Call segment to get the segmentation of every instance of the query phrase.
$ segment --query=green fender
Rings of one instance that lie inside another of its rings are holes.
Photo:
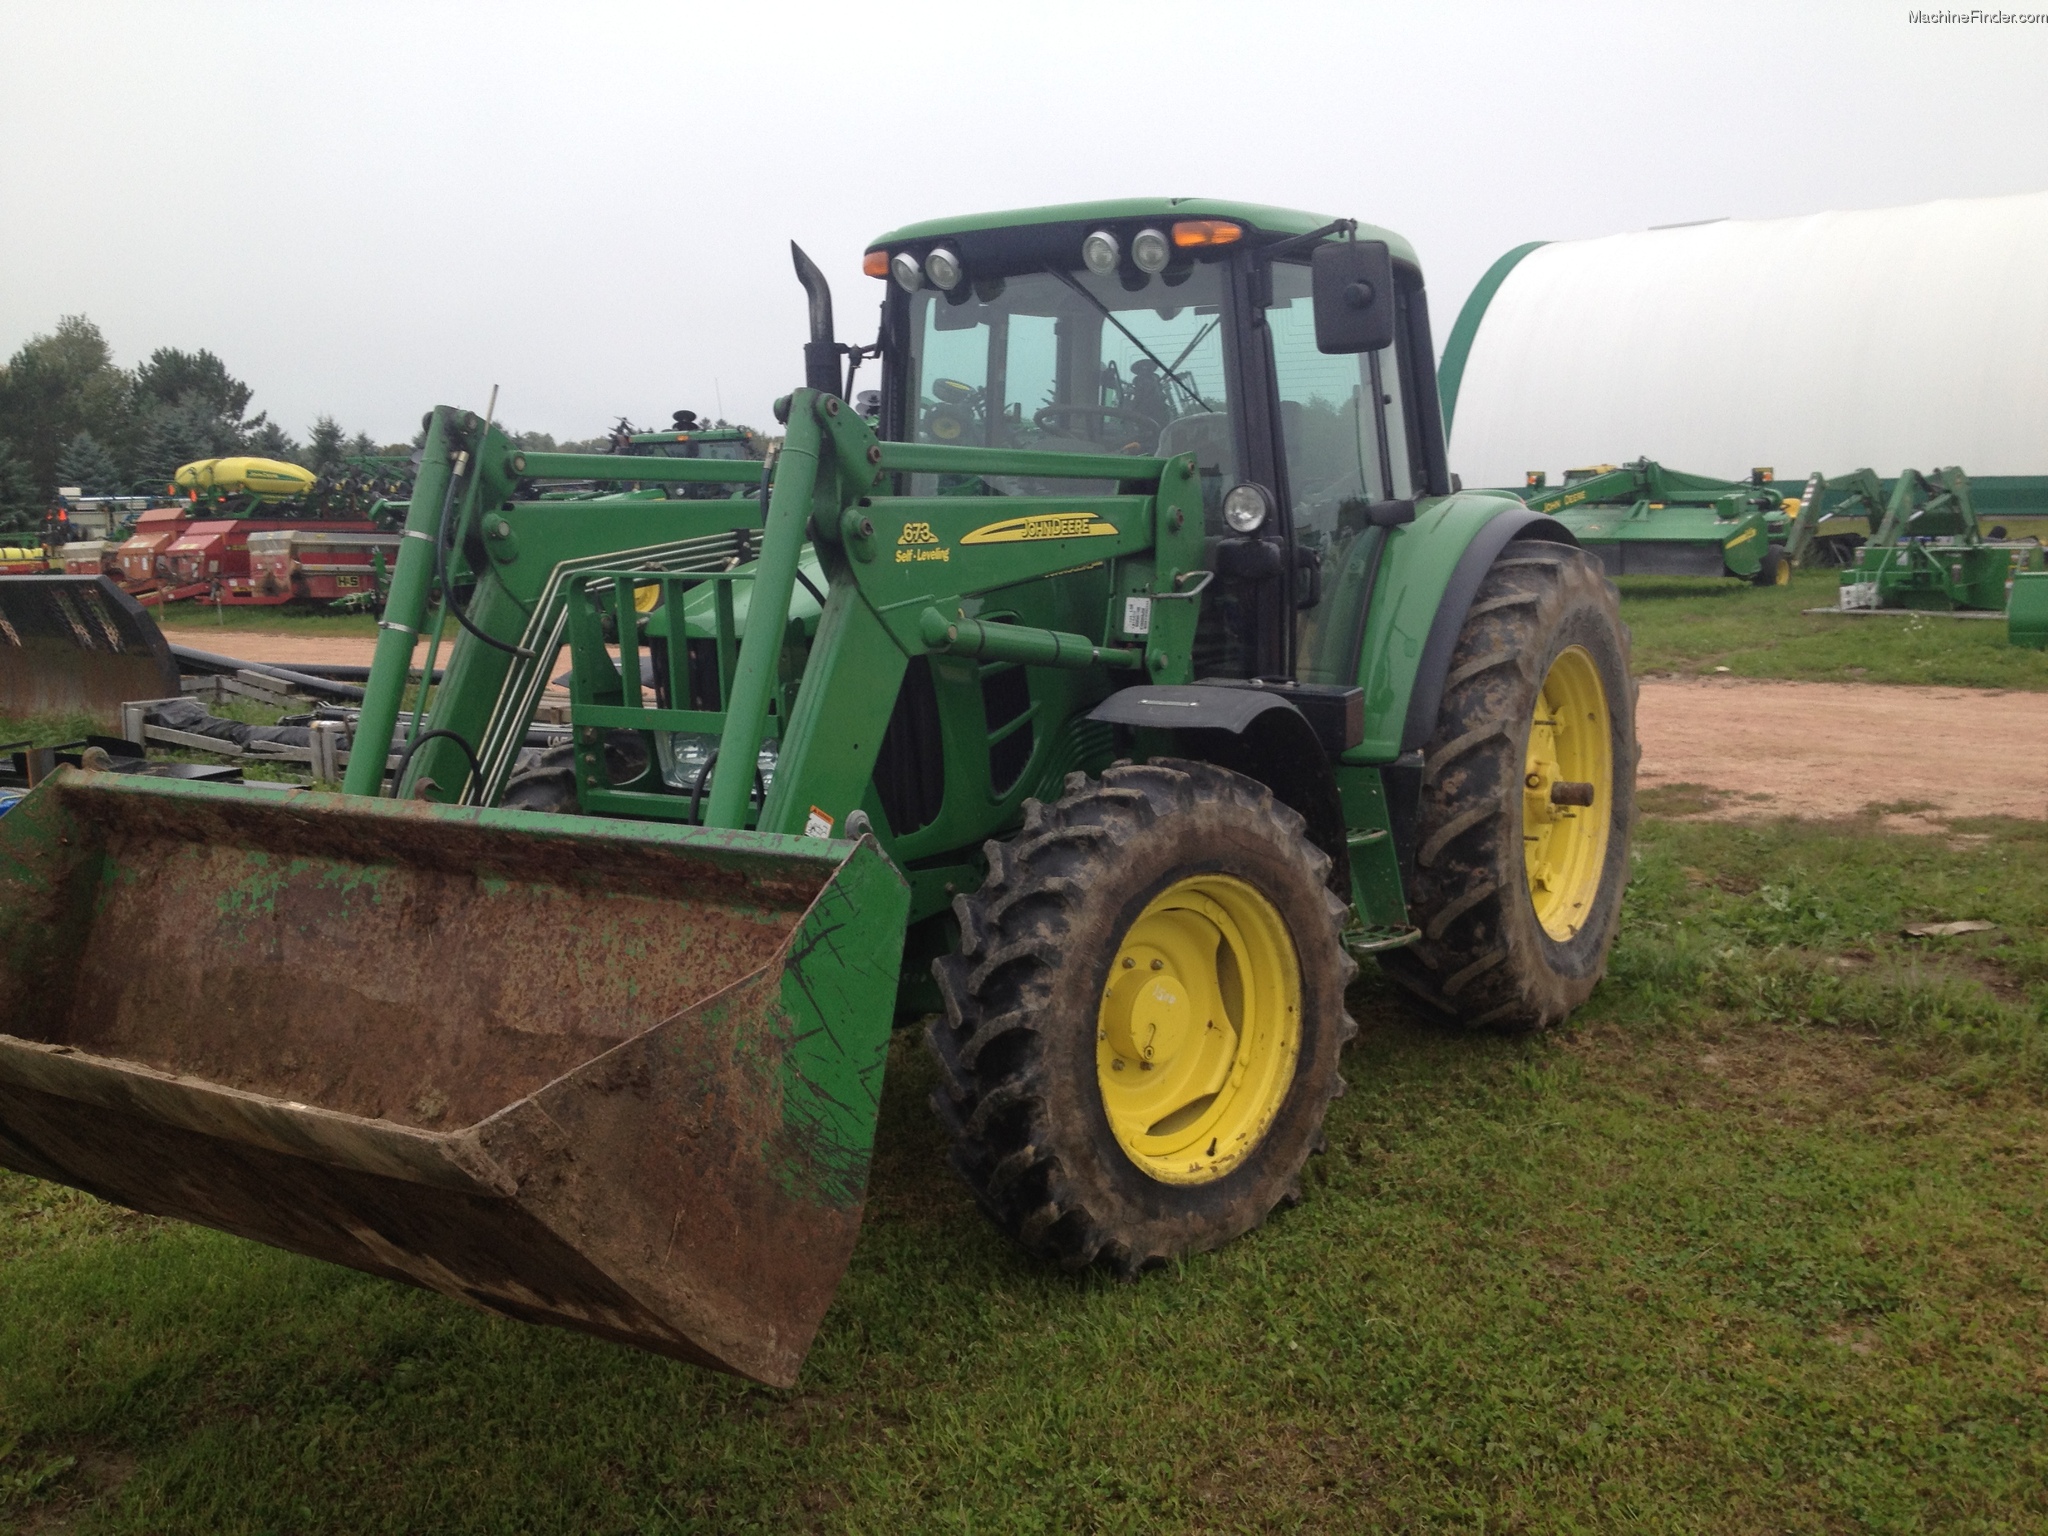
[[[1507,544],[1517,537],[1575,545],[1577,541],[1557,520],[1532,511],[1507,492],[1473,491],[1420,502],[1414,523],[1387,531],[1364,630],[1357,679],[1365,694],[1363,740],[1342,756],[1345,763],[1384,763],[1421,748],[1432,732],[1456,642],[1481,581]],[[1370,559],[1370,550],[1360,549],[1358,558]]]

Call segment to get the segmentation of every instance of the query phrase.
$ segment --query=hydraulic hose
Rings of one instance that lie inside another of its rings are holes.
[[[448,609],[471,635],[489,645],[522,660],[533,659],[535,653],[492,636],[474,624],[467,615],[462,604],[455,600],[448,578],[447,565],[450,515],[460,483],[459,476],[451,476],[443,503],[435,542],[437,583],[446,596]]]
[[[714,745],[697,773],[691,791],[689,815],[691,822],[700,824],[699,813],[700,798],[710,775],[718,759],[719,747]]]
[[[427,742],[438,738],[452,741],[461,749],[478,784],[483,782],[483,774],[479,759],[467,740],[452,730],[438,728],[423,732],[412,740],[404,749],[392,778],[392,792],[395,797],[415,754]]]
[[[698,821],[700,798],[718,760],[720,747],[714,745],[694,779],[690,799],[690,820],[694,823]],[[766,782],[757,761],[754,773],[754,789],[761,803],[765,808],[767,792]]]

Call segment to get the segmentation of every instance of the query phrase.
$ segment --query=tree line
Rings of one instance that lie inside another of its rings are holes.
[[[301,441],[262,411],[249,414],[254,389],[231,374],[216,353],[161,347],[134,369],[120,368],[100,328],[83,314],[62,317],[51,333],[32,336],[0,368],[0,533],[36,528],[62,487],[76,487],[85,495],[163,494],[177,467],[199,459],[245,454],[283,460],[323,474],[351,456],[410,455],[424,439],[424,430],[407,443],[380,444],[364,432],[349,433],[330,415],[319,415]],[[606,452],[611,435],[560,441],[543,432],[507,433],[516,444],[533,450]]]
[[[30,337],[0,369],[0,531],[34,528],[63,487],[77,487],[86,495],[161,494],[179,465],[210,457],[244,454],[283,460],[322,474],[350,456],[411,454],[418,441],[382,445],[364,432],[349,433],[330,414],[317,417],[302,442],[263,411],[250,414],[254,391],[208,349],[159,348],[135,369],[120,368],[101,329],[84,314],[62,317],[52,332]],[[595,451],[607,440],[601,437],[561,446]],[[529,434],[532,447],[556,447],[548,434]]]
[[[349,456],[384,452],[409,453],[410,445],[380,445],[363,432],[348,434],[332,416],[318,416],[302,444],[264,412],[249,413],[254,391],[208,349],[159,348],[134,370],[118,367],[101,329],[84,315],[64,316],[51,333],[32,336],[0,369],[0,526],[22,528],[36,523],[62,487],[76,487],[86,495],[161,494],[181,464],[210,457],[247,454],[295,462],[319,472]]]

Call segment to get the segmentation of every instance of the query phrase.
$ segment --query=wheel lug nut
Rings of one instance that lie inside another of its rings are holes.
[[[1115,1058],[1112,1063],[1112,1069],[1116,1071],[1123,1071],[1125,1064],[1121,1058]]]
[[[1122,959],[1122,967],[1127,969],[1135,967],[1135,960],[1131,957],[1127,956]]]
[[[1526,787],[1533,790],[1541,787],[1542,779],[1540,774],[1532,772],[1526,775],[1525,781]]]
[[[1156,958],[1151,961],[1151,969],[1155,971],[1159,971],[1164,969],[1164,962],[1160,959]]]

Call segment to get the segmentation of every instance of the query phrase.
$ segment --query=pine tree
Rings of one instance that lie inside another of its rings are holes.
[[[57,459],[57,473],[60,486],[77,486],[85,496],[120,495],[122,476],[110,453],[89,432],[79,431],[64,448]]]
[[[346,435],[337,421],[330,415],[324,414],[318,417],[310,430],[306,446],[306,467],[318,475],[338,466],[346,451]]]
[[[171,483],[176,470],[183,465],[202,459],[233,455],[243,448],[238,432],[205,402],[196,398],[184,406],[158,407],[149,414],[130,485],[139,493],[162,493]]]
[[[306,453],[306,449],[278,425],[265,419],[246,437],[245,446],[250,453],[259,456],[294,463],[300,462]]]
[[[184,406],[199,401],[239,430],[253,394],[251,387],[230,375],[221,359],[206,349],[190,354],[174,348],[159,348],[135,372],[136,391],[145,398],[168,406]]]

